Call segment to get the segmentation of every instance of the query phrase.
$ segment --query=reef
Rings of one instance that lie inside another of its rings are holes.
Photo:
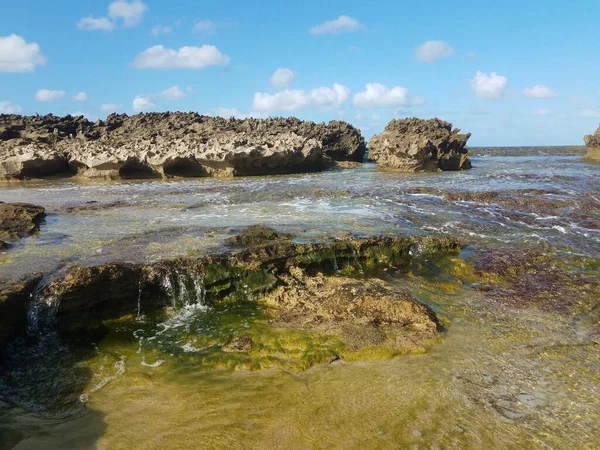
[[[600,125],[593,135],[586,135],[584,138],[584,142],[587,148],[587,152],[584,156],[584,159],[596,161],[600,161]]]
[[[17,241],[22,238],[33,234],[39,230],[41,221],[45,218],[45,210],[43,207],[26,203],[6,203],[0,202],[0,249],[10,247],[10,243]]]
[[[275,327],[335,334],[347,348],[354,349],[383,342],[395,347],[400,351],[421,348],[441,331],[440,322],[432,311],[420,303],[407,291],[397,289],[377,278],[377,273],[384,274],[383,269],[400,271],[459,252],[460,244],[455,240],[443,238],[390,237],[380,236],[365,238],[345,237],[324,242],[296,243],[291,236],[267,228],[251,227],[229,241],[231,248],[224,253],[193,259],[166,260],[150,264],[110,263],[98,266],[65,266],[44,277],[39,276],[5,286],[0,304],[0,318],[12,317],[0,325],[2,341],[26,333],[25,324],[31,329],[32,313],[27,319],[25,311],[34,311],[36,316],[52,316],[55,329],[65,338],[101,335],[107,322],[122,317],[149,314],[166,307],[182,308],[199,303],[206,306],[259,302],[268,306],[271,315],[270,324]],[[252,346],[251,341],[231,342],[226,350],[236,352]]]
[[[372,137],[369,142],[369,149],[368,158],[376,162],[380,168],[406,172],[456,171],[471,168],[471,162],[468,156],[467,141],[472,134],[461,134],[459,129],[453,129],[451,123],[435,118],[427,120],[416,118],[395,119],[388,123],[383,132]]]
[[[84,117],[46,115],[40,116],[0,115],[0,177],[6,179],[41,178],[55,176],[74,176],[84,178],[124,179],[133,178],[204,177],[283,174],[320,171],[334,167],[337,162],[362,162],[366,149],[366,144],[358,129],[344,122],[315,123],[294,118],[246,119],[242,120],[198,115],[194,113],[144,113],[132,116],[124,114],[111,114],[104,121],[90,122]]]

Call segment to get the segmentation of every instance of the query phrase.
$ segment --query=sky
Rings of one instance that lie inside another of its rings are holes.
[[[583,135],[593,133],[600,121],[600,4],[598,0],[465,1],[378,1],[330,0],[294,2],[273,1],[111,0],[30,0],[4,3],[0,17],[0,113],[41,114],[83,114],[91,120],[103,119],[111,112],[134,114],[141,111],[195,111],[202,114],[243,117],[293,116],[312,121],[345,120],[360,128],[366,137],[381,132],[390,119],[408,117],[441,117],[471,135],[470,146],[551,145],[582,145]]]

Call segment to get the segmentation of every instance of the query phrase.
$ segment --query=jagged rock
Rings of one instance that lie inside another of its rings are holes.
[[[15,241],[23,237],[29,236],[39,230],[40,223],[45,216],[45,210],[43,207],[26,203],[6,203],[0,202],[0,248],[5,248],[8,246],[7,242]]]
[[[369,142],[369,159],[377,162],[380,168],[409,172],[436,171],[440,170],[447,171],[467,169],[471,169],[471,163],[468,157],[468,150],[465,145],[471,134],[460,134],[460,129],[452,129],[452,124],[436,118],[427,120],[415,118],[400,119],[391,120],[381,134],[373,136]]]
[[[359,130],[344,122],[333,121],[328,124],[303,121],[293,118],[248,119],[242,120],[203,116],[193,113],[148,113],[132,116],[112,114],[105,120],[93,123],[82,117],[75,117],[0,115],[0,177],[21,179],[73,174],[87,178],[156,178],[178,176],[226,176],[292,173],[318,171],[333,167],[335,161],[362,161],[366,147]]]
[[[584,141],[587,148],[587,152],[584,156],[584,159],[592,160],[596,161],[600,161],[600,125],[594,135],[587,135],[584,137]]]

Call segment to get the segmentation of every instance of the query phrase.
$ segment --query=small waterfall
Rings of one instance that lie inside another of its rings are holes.
[[[164,293],[170,298],[171,306],[176,309],[187,308],[191,307],[198,308],[207,308],[206,295],[206,289],[204,285],[204,277],[196,274],[184,273],[175,270],[175,272],[165,274],[161,282]]]
[[[27,334],[31,337],[40,337],[55,329],[56,317],[59,306],[59,302],[55,297],[43,295],[42,292],[48,280],[45,276],[38,284],[34,290],[30,295],[30,300],[27,311]]]
[[[136,319],[139,320],[142,318],[141,309],[141,300],[142,294],[144,287],[144,282],[142,277],[140,276],[138,283],[138,289],[137,308],[137,312]]]

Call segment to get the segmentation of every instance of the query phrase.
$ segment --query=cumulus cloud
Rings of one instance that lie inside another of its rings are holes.
[[[120,104],[111,103],[107,103],[99,106],[99,110],[103,112],[108,112],[108,113],[120,111],[122,109],[122,105]]]
[[[528,97],[544,99],[556,97],[558,95],[545,85],[536,85],[532,87],[523,90],[523,94]]]
[[[79,92],[71,97],[72,100],[75,101],[87,101],[88,99],[88,95],[84,92]]]
[[[151,35],[156,36],[168,34],[171,34],[173,31],[173,27],[170,26],[158,25],[154,27],[153,27],[151,31]]]
[[[438,60],[454,55],[455,51],[448,43],[438,40],[432,40],[424,43],[416,48],[415,52],[415,56],[417,60],[428,63],[433,63]]]
[[[321,24],[315,26],[309,29],[309,33],[314,35],[329,34],[339,34],[347,32],[354,32],[366,30],[366,27],[356,19],[345,15],[341,15],[336,19],[331,21],[327,21]]]
[[[295,73],[291,69],[287,68],[278,68],[274,73],[269,80],[270,84],[274,87],[278,89],[284,89],[290,86],[293,81],[295,77]]]
[[[548,109],[545,109],[541,108],[543,109],[538,109],[534,111],[533,111],[532,115],[537,116],[548,116],[552,115],[552,111]]]
[[[19,113],[23,110],[20,106],[9,101],[0,101],[0,114],[17,114]]]
[[[0,36],[0,72],[32,72],[37,66],[45,64],[46,60],[37,43],[27,43],[22,37],[15,34],[7,36]]]
[[[338,108],[350,97],[350,91],[347,87],[336,83],[332,88],[326,87],[321,87],[313,89],[309,91],[299,90],[285,90],[272,94],[259,92],[255,93],[252,110],[259,112],[284,111],[293,111],[309,107],[322,108]]]
[[[159,94],[160,97],[169,100],[173,100],[180,99],[186,97],[186,93],[182,90],[180,89],[178,85],[175,85],[163,91]]]
[[[472,90],[478,98],[487,99],[499,99],[503,96],[508,83],[508,78],[497,74],[494,71],[489,74],[477,71],[475,77],[469,81]]]
[[[366,85],[364,90],[355,94],[353,98],[353,105],[357,108],[395,108],[422,104],[424,100],[418,97],[412,97],[408,95],[408,89],[400,86],[390,88],[379,83],[370,83]]]
[[[109,5],[108,12],[109,17],[115,20],[122,19],[124,27],[132,27],[138,25],[141,21],[143,14],[147,10],[147,6],[140,0],[136,0],[129,2],[125,0],[116,0]]]
[[[153,108],[155,105],[152,101],[148,96],[136,96],[133,101],[132,104],[132,109],[137,112],[145,111]]]
[[[77,23],[78,30],[89,31],[97,30],[104,31],[110,31],[114,29],[117,21],[122,21],[122,26],[127,28],[136,26],[140,23],[144,12],[147,10],[147,6],[140,0],[134,0],[130,2],[126,0],[116,0],[109,4],[108,11],[108,17],[94,17],[90,15],[81,19]]]
[[[217,48],[211,45],[204,45],[201,47],[194,47],[184,46],[177,50],[166,48],[161,45],[155,45],[138,54],[133,63],[133,67],[137,69],[177,69],[181,68],[200,69],[208,66],[219,65],[225,65],[229,63],[230,59],[227,55],[222,54]]]
[[[42,102],[51,102],[60,99],[66,95],[66,91],[57,90],[39,89],[35,95],[35,100]]]
[[[114,29],[115,25],[112,21],[105,17],[99,17],[97,18],[90,15],[81,19],[77,23],[77,29],[84,31],[93,31],[97,30],[104,31],[110,31]]]

